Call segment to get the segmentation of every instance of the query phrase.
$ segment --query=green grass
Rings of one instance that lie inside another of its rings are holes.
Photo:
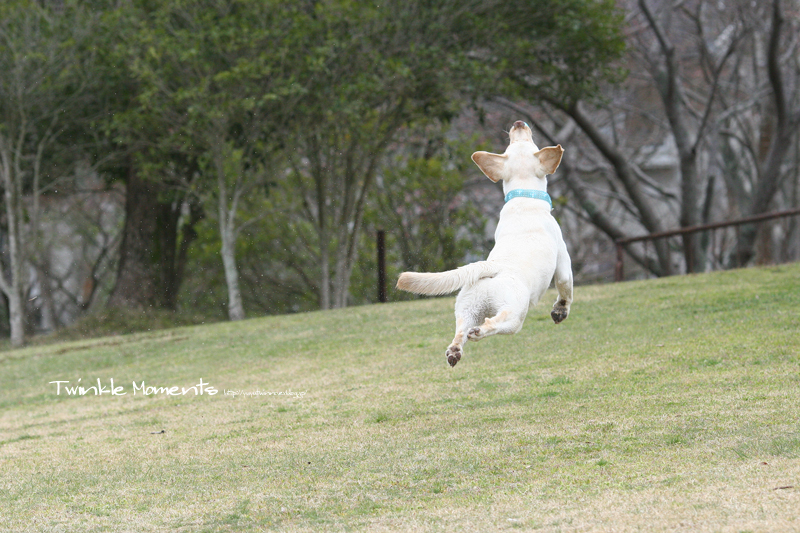
[[[529,313],[522,333],[467,344],[462,361],[452,370],[443,356],[453,334],[452,297],[184,328],[35,347],[0,354],[0,531],[489,531],[789,531],[800,529],[800,268],[793,265],[591,287],[578,287],[569,319],[556,327],[548,317],[554,294]],[[67,380],[89,386],[98,379],[124,387],[127,396],[57,395],[50,381]],[[133,394],[132,382],[165,387],[192,387],[202,378],[220,391],[218,395]],[[224,390],[281,392],[285,394],[226,396]]]
[[[216,321],[209,318],[187,312],[180,313],[166,310],[145,310],[106,309],[83,317],[69,326],[44,335],[37,335],[27,339],[31,345],[40,346],[67,341],[82,340],[104,336],[114,336],[142,332],[150,332],[164,329],[208,323]],[[5,351],[11,349],[10,339],[0,339],[0,351]]]

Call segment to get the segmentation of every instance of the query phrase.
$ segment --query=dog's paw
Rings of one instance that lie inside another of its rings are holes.
[[[467,337],[470,340],[476,341],[481,339],[485,336],[483,332],[480,327],[474,327],[468,331]]]
[[[567,318],[569,313],[569,309],[565,307],[561,306],[555,306],[551,312],[551,317],[556,324],[560,323]]]
[[[462,352],[460,346],[456,345],[450,345],[446,351],[446,355],[448,363],[452,368],[461,360]]]

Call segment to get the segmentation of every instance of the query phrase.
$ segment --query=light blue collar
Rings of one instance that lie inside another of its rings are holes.
[[[552,210],[552,202],[550,197],[547,192],[539,190],[519,189],[515,189],[508,192],[505,197],[505,202],[507,202],[511,199],[521,197],[538,199],[548,201]]]

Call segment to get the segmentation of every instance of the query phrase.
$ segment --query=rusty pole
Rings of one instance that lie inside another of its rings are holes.
[[[387,302],[386,283],[385,247],[385,230],[378,230],[377,235],[377,251],[378,273],[378,299],[381,304]]]

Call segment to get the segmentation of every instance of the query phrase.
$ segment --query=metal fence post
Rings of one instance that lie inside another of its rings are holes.
[[[385,239],[385,230],[377,230],[377,252],[378,274],[378,299],[381,304],[387,302],[386,283]]]
[[[623,263],[624,255],[623,246],[621,242],[616,242],[616,249],[617,261],[615,267],[615,281],[618,282],[623,281],[624,276],[623,267],[624,269]]]

